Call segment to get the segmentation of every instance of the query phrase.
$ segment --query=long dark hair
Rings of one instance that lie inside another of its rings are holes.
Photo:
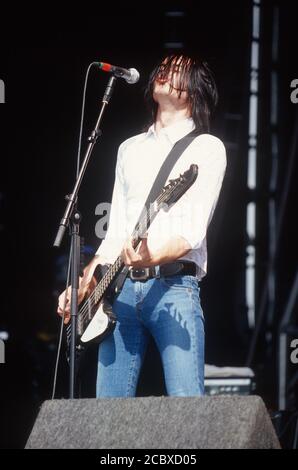
[[[180,97],[183,90],[187,91],[191,115],[195,125],[195,130],[198,134],[210,132],[210,118],[216,106],[218,99],[218,94],[216,85],[213,74],[210,69],[207,63],[191,56],[177,53],[165,57],[153,70],[150,76],[145,92],[145,99],[151,115],[151,120],[148,127],[155,122],[158,106],[153,97],[154,82],[157,77],[167,77],[172,69],[179,64],[180,78],[179,87]],[[174,88],[172,82],[170,82],[170,92]]]

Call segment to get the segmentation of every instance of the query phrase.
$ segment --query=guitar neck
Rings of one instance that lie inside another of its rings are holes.
[[[117,258],[115,262],[110,266],[98,284],[94,291],[94,297],[95,303],[97,304],[105,294],[110,285],[122,270],[125,265],[120,254]],[[157,214],[158,210],[156,206],[155,208],[151,207],[150,211],[144,211],[140,218],[140,222],[137,223],[131,237],[132,239],[132,245],[135,250],[139,244],[146,233],[149,227]]]

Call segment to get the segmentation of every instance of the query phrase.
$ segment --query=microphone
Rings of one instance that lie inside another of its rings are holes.
[[[127,69],[112,65],[107,63],[99,62],[97,64],[102,71],[109,72],[113,73],[116,77],[124,78],[125,79],[127,83],[132,84],[136,83],[139,80],[140,76],[139,72],[134,68]]]

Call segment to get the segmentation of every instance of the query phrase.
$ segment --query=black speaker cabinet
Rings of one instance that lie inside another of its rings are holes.
[[[29,449],[85,448],[102,449],[194,449],[218,448],[222,449],[265,448],[281,448],[268,413],[261,398],[257,396],[223,396],[187,397],[159,397],[80,399],[46,401],[42,406],[26,446]]]

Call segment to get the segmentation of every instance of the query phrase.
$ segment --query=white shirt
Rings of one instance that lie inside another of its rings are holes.
[[[148,233],[148,249],[153,252],[162,247],[172,236],[180,236],[186,239],[192,249],[180,259],[192,261],[197,264],[197,276],[200,280],[207,272],[207,250],[206,235],[219,195],[226,167],[226,152],[222,141],[210,134],[203,134],[195,138],[180,157],[171,172],[169,179],[176,178],[187,170],[193,163],[198,165],[198,176],[195,182],[174,206],[167,212],[161,210],[149,228]],[[161,129],[157,136],[153,125],[149,128],[148,132],[137,135],[126,140],[120,145],[117,158],[111,211],[107,233],[96,254],[101,256],[106,263],[113,263],[120,254],[124,243],[132,233],[156,176],[163,162],[175,143],[191,131],[194,127],[193,119],[189,118]]]

